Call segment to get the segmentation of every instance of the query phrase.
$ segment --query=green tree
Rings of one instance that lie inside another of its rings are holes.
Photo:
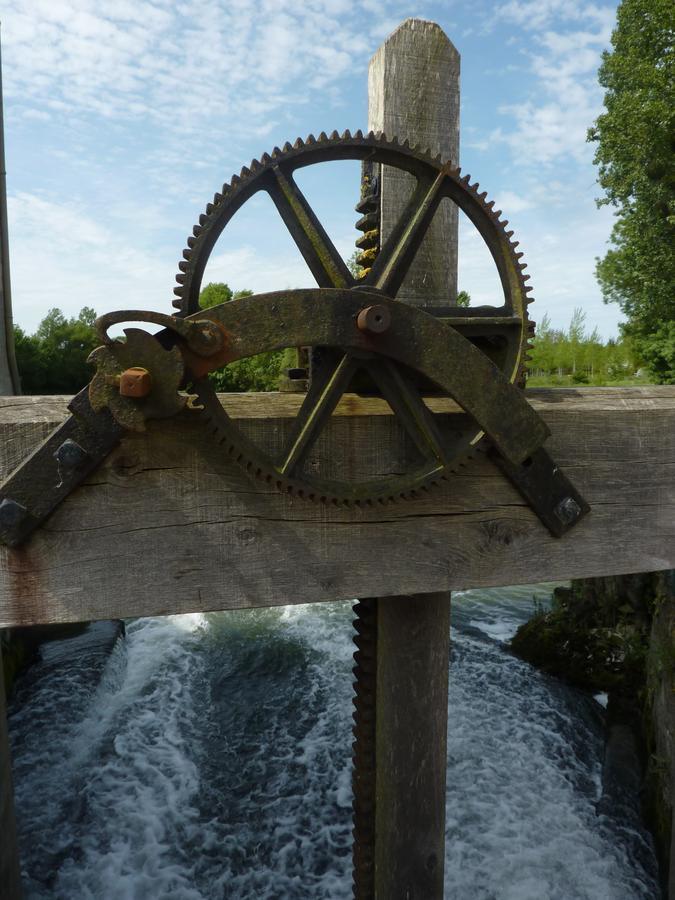
[[[201,308],[210,308],[240,297],[252,296],[253,292],[246,289],[234,291],[225,283],[219,282],[210,282],[200,292],[199,302]]]
[[[283,370],[295,365],[295,350],[281,350],[261,354],[234,362],[211,374],[210,377],[217,390],[224,392],[273,391],[278,390],[279,380]],[[200,293],[200,307],[209,308],[231,300],[252,295],[252,291],[246,289],[234,291],[225,283],[216,282],[207,284]]]
[[[28,335],[19,327],[15,328],[16,355],[24,394],[75,394],[91,380],[93,370],[86,360],[90,353],[99,343],[94,327],[96,312],[88,307],[84,307],[77,317],[66,318],[58,308],[51,309],[39,325],[34,335]]]
[[[606,194],[599,204],[612,204],[618,209],[611,237],[611,250],[597,263],[597,275],[606,302],[617,302],[629,321],[622,327],[637,353],[660,382],[675,383],[675,356],[673,352],[672,324],[675,319],[675,84],[675,6],[671,0],[622,0],[617,11],[617,26],[612,36],[612,52],[605,52],[598,76],[605,91],[605,109],[589,132],[589,139],[597,144],[595,160],[599,167],[599,182]]]

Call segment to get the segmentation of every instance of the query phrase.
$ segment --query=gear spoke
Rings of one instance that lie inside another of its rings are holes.
[[[373,285],[391,297],[395,297],[405,278],[416,254],[428,230],[440,202],[446,194],[444,188],[446,177],[446,170],[442,168],[432,183],[427,180],[420,181],[392,233],[380,252],[365,282]]]
[[[267,184],[268,191],[280,214],[288,230],[320,287],[348,288],[355,283],[352,275],[307,201],[290,174],[283,171],[280,166],[275,166],[272,172],[273,177]]]
[[[439,469],[448,464],[447,455],[444,450],[442,440],[433,415],[426,407],[416,387],[394,362],[384,358],[365,363],[365,367],[403,427],[425,459],[434,458],[439,462]]]
[[[323,428],[349,384],[357,368],[356,364],[350,354],[344,354],[336,366],[325,365],[322,372],[313,377],[311,386],[298,413],[284,459],[278,469],[281,474],[289,476],[302,464],[307,454],[318,438]]]

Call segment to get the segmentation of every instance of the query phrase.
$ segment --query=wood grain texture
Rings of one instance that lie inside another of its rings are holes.
[[[188,412],[177,420],[153,423],[146,435],[130,435],[87,482],[74,492],[22,549],[0,548],[0,626],[74,621],[405,594],[662,569],[675,567],[675,389],[669,386],[628,389],[535,390],[526,392],[553,432],[546,446],[592,505],[592,513],[562,540],[552,539],[512,487],[488,460],[480,457],[419,500],[363,509],[325,507],[281,494],[268,485],[250,479],[222,453]],[[402,465],[402,441],[391,415],[370,415],[370,401],[349,398],[350,411],[334,417],[318,450],[338,473],[354,463],[376,466],[384,475]],[[66,414],[64,398],[19,398],[0,401],[0,468],[4,477]],[[289,428],[289,395],[225,396],[227,408],[245,410],[239,421],[265,447]]]
[[[369,65],[369,129],[417,146],[457,165],[459,158],[459,86],[460,56],[441,28],[435,23],[419,19],[407,19],[391,34],[374,55]],[[447,200],[442,203],[396,298],[420,305],[453,305],[457,294],[457,244],[458,210],[454,204]],[[382,173],[380,193],[381,211],[381,235],[383,242],[393,228],[411,195],[415,181],[408,173],[385,166]]]
[[[448,674],[450,639],[450,593],[442,592],[433,594],[378,598],[376,730],[375,897],[391,900],[429,900],[443,897],[444,877],[447,746]]]

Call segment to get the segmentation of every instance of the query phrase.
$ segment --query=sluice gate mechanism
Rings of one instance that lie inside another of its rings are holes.
[[[97,370],[89,386],[71,401],[71,416],[0,487],[0,538],[12,547],[21,543],[130,431],[144,430],[146,420],[167,418],[187,409],[202,419],[210,439],[216,439],[230,458],[254,476],[296,496],[324,503],[366,505],[409,499],[446,478],[476,452],[488,452],[553,535],[560,536],[584,517],[589,507],[543,447],[549,429],[523,398],[525,356],[533,327],[527,316],[528,289],[516,243],[485,197],[459,170],[414,148],[377,136],[344,133],[290,144],[246,168],[210,202],[189,240],[179,269],[175,316],[128,309],[99,317],[97,325],[102,344],[90,357]],[[292,177],[297,169],[345,158],[399,169],[413,176],[416,184],[406,209],[363,278],[353,277]],[[281,291],[236,299],[211,309],[198,308],[203,271],[218,237],[236,211],[258,191],[268,192],[317,282],[319,288]],[[438,207],[448,197],[468,216],[488,245],[505,294],[502,305],[463,308],[446,301],[427,310],[396,301],[397,293]],[[232,362],[282,348],[311,348],[310,384],[286,441],[275,456],[257,447],[227,415],[207,375]],[[387,401],[413,450],[408,469],[397,476],[352,478],[349,473],[325,473],[311,452],[338,401],[365,376],[370,389]],[[450,398],[465,412],[449,429],[425,400],[425,395]],[[126,328],[124,341],[109,336],[110,326],[141,321],[164,328],[154,336],[138,328]]]
[[[277,491],[330,506],[367,507],[413,500],[448,479],[478,453],[487,454],[511,481],[552,536],[561,537],[584,517],[590,507],[543,447],[550,430],[523,396],[525,361],[533,326],[528,317],[528,287],[517,245],[489,201],[456,167],[409,146],[377,135],[346,134],[290,143],[246,167],[209,202],[182,255],[174,315],[130,309],[101,316],[96,323],[102,344],[90,357],[97,370],[89,386],[70,402],[70,415],[0,487],[0,538],[11,547],[19,546],[130,432],[145,431],[147,421],[185,415],[202,421],[205,441],[216,441],[227,458]],[[238,209],[261,190],[269,195],[318,284],[317,288],[280,291],[244,297],[205,310],[198,307],[202,276],[216,241]],[[368,255],[368,269],[352,275],[293,178],[297,169],[337,160],[358,160],[370,174],[383,165],[401,170],[414,178],[414,189],[400,220],[380,247],[367,221],[361,245]],[[457,307],[453,296],[423,308],[397,301],[397,294],[441,202],[453,201],[469,218],[489,248],[503,289],[503,301],[493,306]],[[233,362],[284,348],[303,348],[310,363],[307,390],[288,428],[261,447],[229,416],[208,375]],[[354,887],[356,898],[372,897],[374,857],[375,753],[374,673],[377,660],[377,600],[362,599],[356,606],[354,790]],[[329,418],[346,395],[361,391],[382,399],[390,407],[408,453],[402,471],[384,476],[361,465],[337,472],[325,453],[315,453]],[[122,340],[109,334],[114,325],[146,323],[162,329],[154,334],[137,327],[126,327]]]

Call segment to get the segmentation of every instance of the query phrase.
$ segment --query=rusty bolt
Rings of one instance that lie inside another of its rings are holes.
[[[122,396],[133,398],[141,398],[145,397],[150,393],[151,387],[151,376],[147,369],[139,367],[132,367],[121,373],[119,383],[119,391]]]
[[[360,330],[366,332],[373,334],[379,334],[387,331],[391,323],[391,315],[389,309],[385,306],[378,304],[366,307],[359,312],[357,319],[357,325]]]

